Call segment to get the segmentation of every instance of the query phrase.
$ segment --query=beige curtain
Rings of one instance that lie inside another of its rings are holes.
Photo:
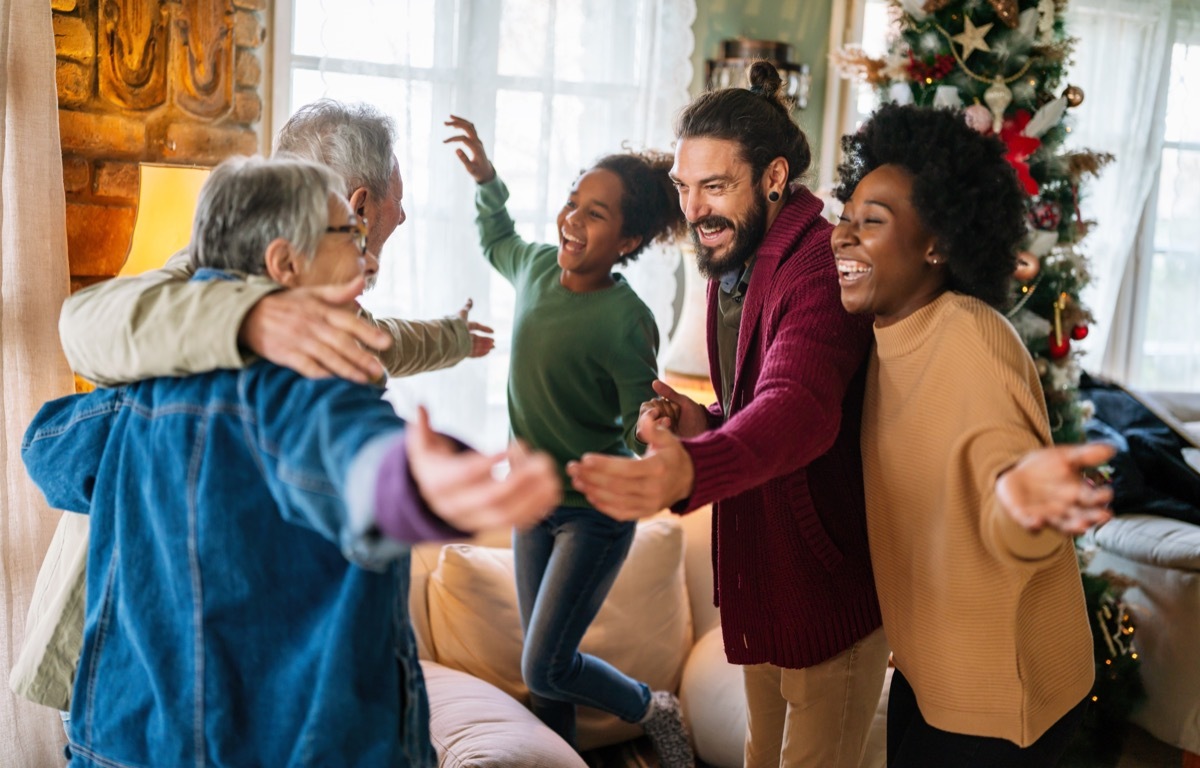
[[[26,475],[19,454],[24,429],[42,402],[72,392],[72,377],[58,343],[56,328],[59,308],[69,289],[65,226],[65,208],[55,80],[55,54],[50,3],[45,0],[0,0],[0,178],[0,412],[3,422],[0,443],[0,765],[22,767],[61,766],[64,737],[56,711],[26,702],[8,691],[8,674],[19,651],[37,573],[60,515],[49,509]]]

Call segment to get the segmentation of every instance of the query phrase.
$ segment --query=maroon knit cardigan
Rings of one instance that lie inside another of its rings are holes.
[[[679,512],[714,502],[713,525],[714,602],[719,606],[727,658],[735,664],[769,663],[786,668],[805,668],[833,657],[882,625],[867,545],[859,437],[865,363],[873,336],[871,317],[850,315],[843,309],[830,242],[832,226],[821,217],[822,202],[799,186],[771,225],[758,251],[743,310],[729,415],[723,414],[719,403],[711,407],[709,432],[683,442],[696,468],[692,495],[674,507]],[[722,391],[716,340],[718,282],[710,281],[708,292],[708,346],[711,376],[717,391]]]

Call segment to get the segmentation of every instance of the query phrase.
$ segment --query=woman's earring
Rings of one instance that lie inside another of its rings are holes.
[[[773,190],[768,194],[768,200],[773,203],[778,202],[780,198],[780,192]]]

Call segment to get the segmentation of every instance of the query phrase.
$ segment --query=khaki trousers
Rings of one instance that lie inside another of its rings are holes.
[[[882,627],[833,658],[815,666],[802,669],[787,669],[765,664],[743,667],[747,709],[747,729],[744,768],[860,768],[870,728],[881,694],[889,652]]]

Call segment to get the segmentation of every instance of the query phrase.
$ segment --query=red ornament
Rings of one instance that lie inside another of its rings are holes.
[[[1057,360],[1066,357],[1070,351],[1070,338],[1064,335],[1060,340],[1056,339],[1056,335],[1052,332],[1049,338],[1049,358]]]
[[[1081,324],[1073,327],[1071,333],[1071,338],[1077,341],[1083,340],[1088,336],[1089,330],[1086,325]]]
[[[1051,231],[1058,229],[1062,217],[1061,206],[1055,201],[1041,201],[1030,208],[1028,212],[1028,218],[1036,229]]]

